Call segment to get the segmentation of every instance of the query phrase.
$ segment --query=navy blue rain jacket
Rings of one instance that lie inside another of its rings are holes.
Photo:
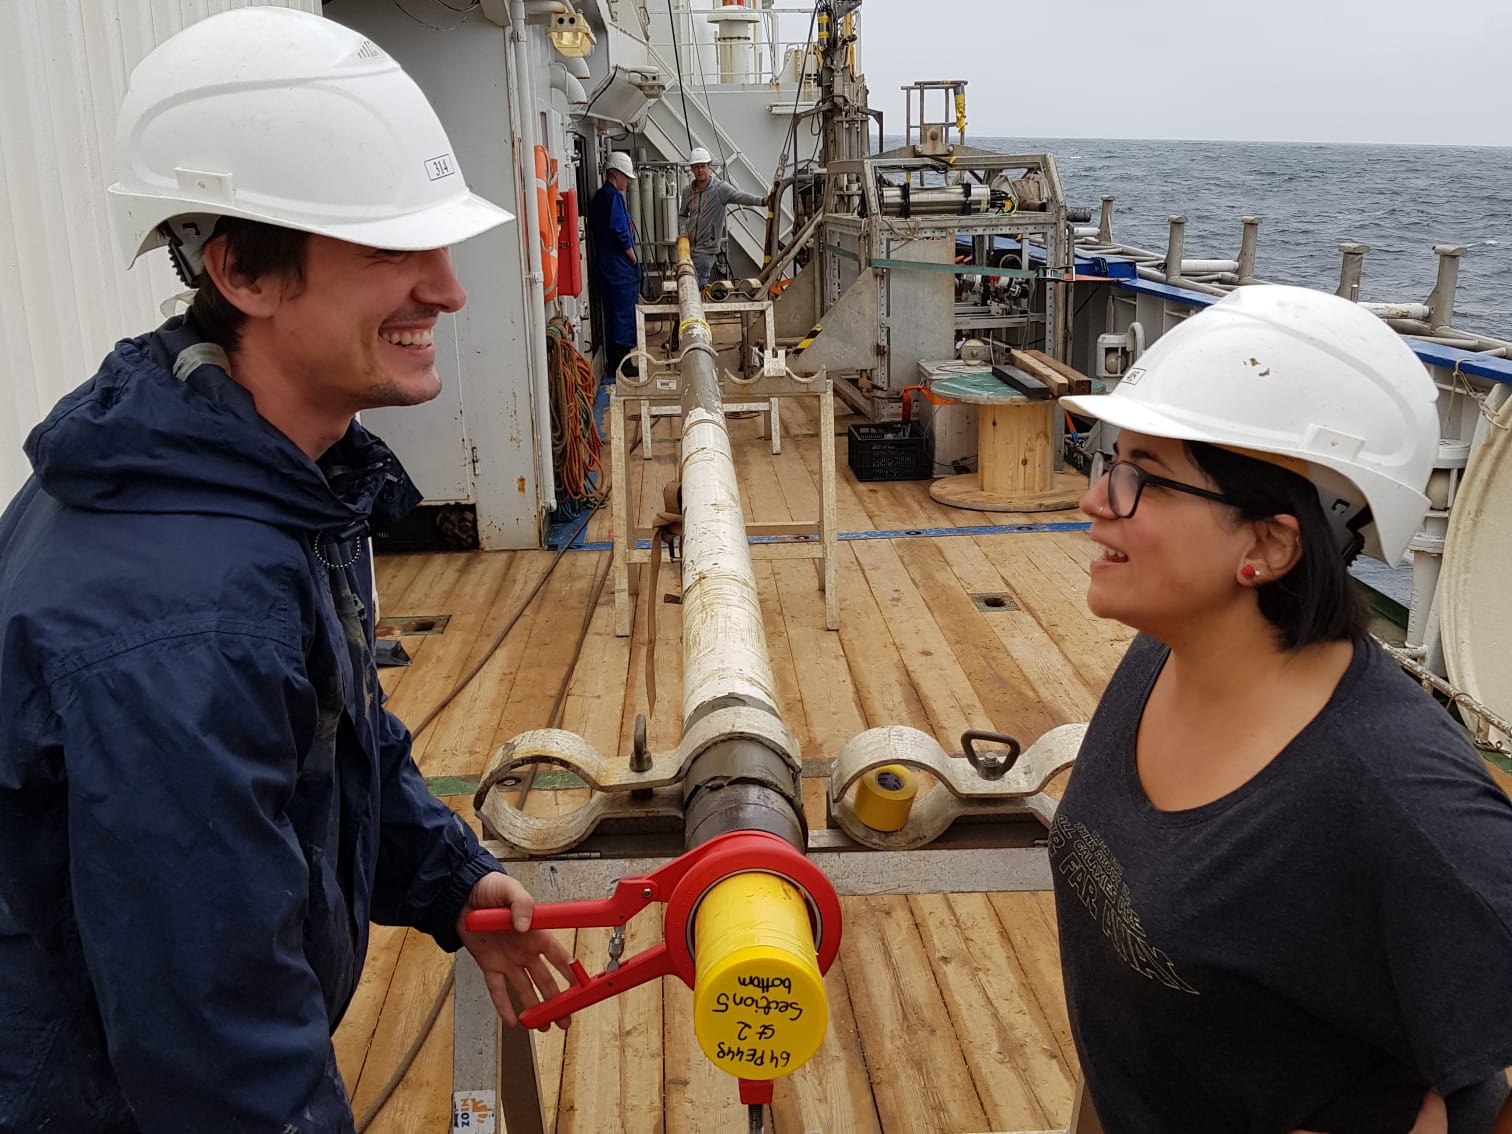
[[[154,333],[118,344],[97,376],[63,400],[26,442],[35,472],[0,520],[0,1132],[309,1133],[351,1130],[352,1118],[329,1038],[357,986],[371,922],[416,926],[456,949],[455,921],[475,880],[496,866],[457,817],[430,794],[411,758],[408,732],[384,708],[371,656],[370,575],[361,542],[370,513],[378,524],[410,508],[418,497],[391,451],[357,425],[317,465],[257,414],[249,395],[213,363],[197,365],[193,326],[178,318]]]
[[[604,317],[606,338],[617,346],[634,347],[636,343],[635,306],[640,294],[640,264],[629,261],[626,252],[635,248],[635,238],[624,194],[606,181],[589,204],[589,230],[594,250],[596,270],[605,308]]]

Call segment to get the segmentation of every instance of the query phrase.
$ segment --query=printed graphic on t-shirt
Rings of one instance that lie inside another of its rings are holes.
[[[1123,869],[1100,835],[1080,823],[1072,823],[1058,813],[1050,832],[1050,857],[1054,866],[1102,929],[1119,957],[1136,972],[1175,990],[1199,996],[1200,992],[1180,977],[1168,955],[1149,942],[1137,913],[1133,909],[1128,888],[1123,881]]]

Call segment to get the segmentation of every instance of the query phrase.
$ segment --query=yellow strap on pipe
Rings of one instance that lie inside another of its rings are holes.
[[[705,895],[695,915],[694,1031],[704,1053],[720,1070],[747,1080],[769,1080],[791,1073],[810,1059],[822,1043],[827,1027],[828,1009],[807,908],[799,890],[786,880],[767,873],[755,872],[726,877]]]

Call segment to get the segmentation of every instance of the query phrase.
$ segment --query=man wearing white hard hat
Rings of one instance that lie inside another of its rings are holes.
[[[690,241],[692,257],[700,288],[707,285],[716,260],[725,247],[727,214],[729,206],[759,206],[768,204],[770,198],[744,192],[712,174],[710,152],[702,147],[694,147],[689,158],[694,180],[683,190],[679,210],[679,235],[686,235]]]
[[[640,294],[640,270],[635,249],[635,234],[623,193],[636,176],[631,156],[623,152],[613,152],[608,156],[605,182],[589,204],[588,221],[598,293],[603,313],[605,359],[604,374],[606,381],[613,381],[625,356],[636,347],[635,306]],[[632,363],[627,369],[634,375],[635,369]]]
[[[420,498],[391,451],[353,420],[365,408],[422,403],[439,392],[433,337],[438,318],[466,302],[446,248],[513,218],[468,190],[445,132],[420,90],[377,45],[329,20],[277,7],[250,7],[207,18],[156,48],[133,73],[118,123],[117,176],[108,196],[127,262],[162,244],[196,292],[189,313],[114,348],[96,375],[64,399],[26,441],[34,473],[0,520],[0,1131],[94,1132],[351,1131],[354,1121],[329,1038],[356,991],[372,922],[415,927],[477,958],[502,1016],[514,1023],[508,988],[527,1004],[554,993],[571,960],[548,933],[528,930],[532,901],[428,787],[412,759],[407,729],[385,709],[374,666],[367,531],[392,523]],[[478,906],[513,908],[516,933],[469,935],[464,915]]]

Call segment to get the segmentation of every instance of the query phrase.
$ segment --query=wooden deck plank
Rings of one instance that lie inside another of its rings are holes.
[[[1035,893],[1002,893],[987,895],[1008,936],[1016,962],[1027,978],[1027,985],[1037,1000],[1040,1012],[1051,1030],[1066,1066],[1075,1067],[1077,1059],[1071,1033],[1061,977],[1053,894],[1049,892]]]
[[[488,612],[500,599],[501,587],[508,587],[521,562],[514,553],[495,554],[488,553],[471,556],[446,601],[446,609],[428,612],[451,615],[445,631],[425,645],[426,664],[407,676],[391,697],[387,708],[414,730],[451,693],[475,657],[480,656],[487,640],[480,640],[489,619]],[[434,727],[417,737],[414,756],[424,771],[425,753],[435,737]]]
[[[1060,722],[1088,720],[1098,698],[1054,639],[1047,634],[1031,612],[1021,609],[995,611],[987,622],[1040,702]],[[969,594],[1007,594],[1015,604],[1018,600],[1007,577],[1023,571],[1022,541],[1044,537],[1027,535],[1002,535],[936,541],[941,554]]]
[[[502,706],[517,682],[522,658],[529,656],[527,641],[537,622],[553,609],[548,599],[554,586],[563,586],[561,577],[572,571],[571,557],[562,557],[537,599],[524,608],[525,600],[554,559],[548,552],[517,552],[507,576],[498,578],[491,588],[478,587],[467,595],[477,606],[458,606],[458,615],[465,625],[477,627],[456,675],[458,681],[481,663],[483,668],[461,689],[417,743],[417,760],[428,776],[468,776],[480,773],[495,743],[494,732]],[[446,689],[423,711],[429,714],[452,690]],[[507,636],[499,640],[506,627],[510,627]]]
[[[565,1066],[554,1134],[663,1134],[663,1031],[662,988],[655,980],[586,1010],[567,1032]],[[625,955],[634,955],[661,939],[660,911],[652,907],[627,923]],[[603,971],[610,935],[609,929],[585,929],[578,933],[578,957],[592,973]]]
[[[999,636],[994,624],[1010,612],[979,609],[946,557],[942,544],[965,542],[961,540],[899,540],[896,545],[899,561],[904,565],[986,713],[990,728],[1016,736],[1026,746],[1064,719],[1040,697]]]
[[[908,574],[893,541],[855,541],[854,553],[883,618],[883,624],[928,716],[930,731],[948,751],[954,750],[963,731],[989,726],[988,716],[943,631],[927,609],[923,596]]]
[[[1071,1108],[1076,1069],[1066,1067],[1056,1037],[1022,971],[1014,961],[1011,941],[987,896],[978,894],[912,896],[909,900],[964,1049],[965,1058],[993,1129],[1037,1129],[1065,1125]]]
[[[990,1129],[982,1103],[964,1062],[959,1036],[933,977],[933,970],[907,900],[899,897],[845,899],[846,932],[841,948],[849,997],[856,1018],[882,1129],[910,1134],[943,1134]]]
[[[883,620],[877,601],[862,577],[854,550],[861,545],[858,541],[841,544],[838,552],[841,578],[848,580],[841,593],[841,627],[839,632],[856,698],[862,709],[868,728],[896,722],[927,730],[932,727],[924,704]]]
[[[620,725],[630,674],[631,639],[617,637],[614,632],[613,585],[608,576],[609,552],[593,553],[595,578],[604,580],[564,707],[560,728],[577,733],[605,755],[615,753],[619,742]]]
[[[837,960],[824,980],[830,1017],[825,1039],[816,1055],[799,1072],[776,1081],[772,1106],[773,1125],[780,1134],[801,1134],[817,1130],[827,1134],[881,1134],[865,1059],[841,961]],[[725,1127],[731,1134],[740,1134],[738,1124]]]

